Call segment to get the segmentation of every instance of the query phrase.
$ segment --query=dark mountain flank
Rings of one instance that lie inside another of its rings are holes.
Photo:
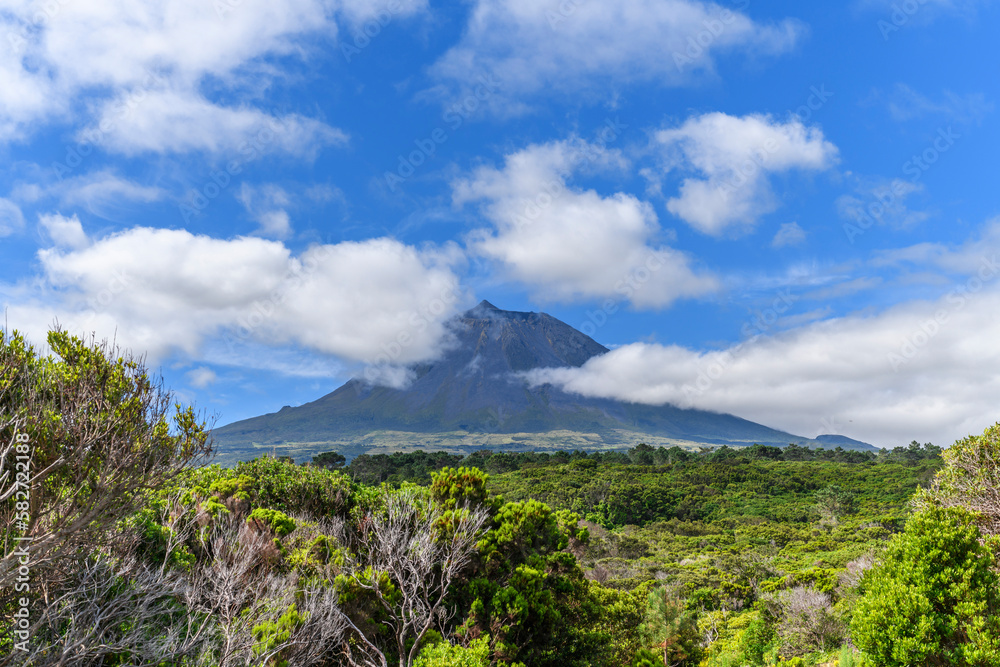
[[[866,449],[872,446],[868,444],[845,436],[839,435],[825,434],[827,435],[819,435],[814,439],[825,447],[832,448],[839,446],[846,450],[855,449]]]
[[[757,443],[782,446],[792,443],[820,446],[824,444],[763,426],[735,416],[669,406],[652,406],[572,395],[549,385],[531,388],[516,373],[542,367],[578,367],[609,350],[572,327],[544,313],[504,311],[485,301],[453,322],[454,344],[438,361],[413,367],[414,379],[404,390],[377,386],[355,379],[313,402],[231,424],[212,431],[223,464],[271,450],[300,457],[334,448],[350,456],[373,450],[440,449],[467,451],[485,445],[509,450],[561,448],[600,449],[631,446],[641,441],[654,445],[746,445]],[[836,441],[826,447],[869,448],[865,443]]]

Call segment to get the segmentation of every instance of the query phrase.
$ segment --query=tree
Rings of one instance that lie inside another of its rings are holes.
[[[912,516],[907,523],[905,531],[891,540],[882,562],[867,572],[862,579],[863,596],[856,607],[851,627],[854,643],[879,665],[894,666],[921,665],[1000,666],[1000,577],[996,572],[997,560],[991,548],[996,542],[981,543],[982,536],[975,523],[975,516],[965,509],[930,507]]]
[[[613,588],[605,588],[592,579],[590,585],[590,592],[600,611],[599,616],[594,620],[590,630],[607,636],[609,649],[608,663],[615,665],[628,665],[642,649],[644,642],[640,632],[640,626],[643,620],[645,608],[647,585],[643,584],[632,590],[621,590]],[[596,659],[594,664],[601,664]]]
[[[629,449],[627,455],[633,464],[642,465],[654,465],[654,448],[645,443],[639,443],[636,447]]]
[[[663,663],[661,657],[647,649],[643,648],[637,651],[632,659],[630,667],[663,667]]]
[[[578,516],[565,510],[556,511],[535,500],[503,504],[494,518],[494,527],[480,543],[480,575],[469,582],[470,611],[465,628],[472,637],[490,635],[494,659],[527,664],[533,667],[598,665],[611,648],[607,634],[590,630],[601,612],[573,554],[565,551],[572,541],[579,543],[587,539],[587,532],[578,527]]]
[[[56,329],[47,337],[54,356],[41,357],[17,332],[0,334],[0,535],[5,554],[0,560],[0,589],[12,591],[19,563],[29,562],[43,589],[52,581],[54,567],[66,556],[76,558],[80,549],[98,546],[107,539],[113,526],[138,508],[148,493],[161,488],[183,470],[203,460],[210,452],[205,426],[191,409],[173,405],[172,395],[149,373],[142,361],[105,343],[89,343]]]
[[[445,467],[438,471],[431,473],[432,481],[430,488],[430,492],[433,499],[447,509],[453,509],[459,505],[479,508],[480,507],[490,510],[491,514],[497,510],[499,506],[497,498],[493,497],[487,487],[489,476],[474,468],[461,467],[457,468]]]
[[[942,454],[946,465],[937,473],[930,489],[918,492],[914,502],[919,509],[933,506],[948,507],[964,507],[976,513],[976,522],[985,535],[1000,535],[1000,422],[987,428],[982,435],[970,436],[959,440]]]
[[[461,505],[447,510],[426,498],[422,498],[411,487],[387,494],[382,510],[368,512],[362,521],[363,529],[359,536],[352,580],[357,586],[374,594],[386,617],[385,623],[391,628],[400,667],[411,667],[420,650],[423,639],[436,623],[444,624],[448,619],[444,602],[452,586],[471,562],[489,515],[485,509]],[[388,664],[385,650],[378,649],[382,667]]]
[[[215,625],[210,651],[220,667],[254,664],[267,665],[272,658],[298,665],[320,664],[339,648],[351,660],[347,639],[351,632],[349,620],[339,607],[336,591],[309,585],[302,590],[294,576],[283,574],[277,566],[279,553],[269,532],[262,532],[239,517],[222,514],[203,538],[201,547],[204,557],[187,577],[189,583],[185,600],[189,618],[212,618]]]
[[[322,453],[312,457],[312,461],[313,465],[331,470],[339,470],[345,465],[346,459],[343,455],[334,451]]]
[[[700,658],[700,637],[697,626],[697,618],[695,612],[687,609],[684,601],[664,585],[649,590],[646,612],[640,631],[650,644],[658,648],[665,667],[678,667],[682,665],[696,664]]]

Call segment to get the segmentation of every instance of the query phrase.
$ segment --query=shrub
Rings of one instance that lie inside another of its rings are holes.
[[[769,598],[767,603],[776,619],[775,627],[784,655],[801,656],[814,651],[826,651],[838,646],[843,642],[845,634],[844,625],[834,612],[829,595],[814,589],[800,586],[793,589],[783,591]]]
[[[268,620],[254,626],[251,631],[256,641],[252,651],[256,657],[265,656],[272,653],[278,647],[289,642],[294,631],[302,626],[309,619],[309,614],[300,615],[295,604],[292,604],[283,615],[274,621]],[[289,667],[288,660],[274,659],[272,664],[276,667]]]
[[[441,641],[425,648],[421,651],[414,663],[414,667],[490,667],[488,637],[484,636],[472,642],[468,648],[452,645],[445,641]]]
[[[907,522],[905,532],[891,540],[883,562],[868,572],[862,580],[863,595],[855,611],[851,628],[855,644],[878,663],[887,667],[920,664],[979,665],[1000,665],[1000,579],[996,571],[997,561],[993,552],[983,544],[973,514],[964,509],[931,507],[916,514]]]
[[[205,427],[191,408],[181,408],[142,361],[105,343],[87,342],[56,329],[47,336],[52,356],[40,356],[19,334],[0,331],[0,471],[0,545],[0,607],[12,597],[20,565],[30,561],[37,586],[45,589],[48,576],[60,577],[60,561],[73,563],[79,559],[81,550],[115,542],[117,524],[140,510],[146,497],[160,491],[185,470],[202,461],[210,451]],[[29,465],[32,473],[26,483],[13,474],[16,465]],[[30,532],[31,540],[15,542]],[[16,543],[26,550],[26,555],[13,547]]]
[[[279,537],[283,537],[295,530],[296,524],[294,520],[282,512],[276,510],[259,508],[252,511],[250,515],[247,519],[248,523],[254,523],[269,528],[273,533]]]
[[[353,504],[351,481],[342,473],[315,467],[301,467],[269,457],[262,457],[252,461],[239,463],[234,469],[223,471],[226,478],[240,479],[245,476],[254,480],[253,485],[246,489],[253,507],[265,507],[287,512],[298,512],[310,514],[316,517],[346,516]]]
[[[985,535],[1000,535],[1000,422],[986,429],[982,435],[970,436],[960,440],[944,452],[945,467],[938,472],[930,489],[918,492],[914,502],[919,509],[933,506],[948,507],[964,507],[976,513],[975,521]]]

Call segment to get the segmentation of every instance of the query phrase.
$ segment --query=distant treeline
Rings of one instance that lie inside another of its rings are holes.
[[[393,484],[405,482],[428,483],[432,472],[448,467],[474,467],[491,474],[500,474],[525,469],[587,461],[597,464],[609,464],[645,466],[717,464],[735,464],[759,460],[782,461],[824,461],[855,464],[893,464],[916,465],[923,461],[940,458],[942,449],[929,443],[921,444],[913,440],[908,446],[872,451],[812,448],[791,444],[783,448],[756,444],[749,447],[704,448],[700,451],[689,451],[676,446],[654,448],[643,443],[625,451],[620,450],[589,452],[579,450],[548,452],[509,452],[484,449],[466,455],[443,452],[425,452],[420,450],[407,453],[360,455],[346,465],[346,457],[336,452],[327,452],[313,457],[312,465],[345,471],[357,482],[370,485],[386,482]]]

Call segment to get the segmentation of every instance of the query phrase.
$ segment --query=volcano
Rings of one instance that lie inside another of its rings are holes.
[[[519,373],[544,367],[577,367],[609,350],[581,332],[545,313],[504,311],[485,300],[453,321],[454,344],[436,361],[411,367],[412,381],[403,389],[374,385],[354,378],[333,392],[307,404],[236,422],[212,431],[220,462],[230,463],[268,452],[299,457],[335,449],[349,457],[376,451],[443,450],[467,453],[483,446],[511,451],[538,449],[609,449],[629,447],[642,442],[655,446],[743,446],[756,443],[783,446],[792,443],[814,447],[833,446],[832,442],[810,440],[731,415],[665,405],[653,406],[570,394],[550,385],[530,386]],[[838,443],[846,449],[876,449],[861,442]]]

